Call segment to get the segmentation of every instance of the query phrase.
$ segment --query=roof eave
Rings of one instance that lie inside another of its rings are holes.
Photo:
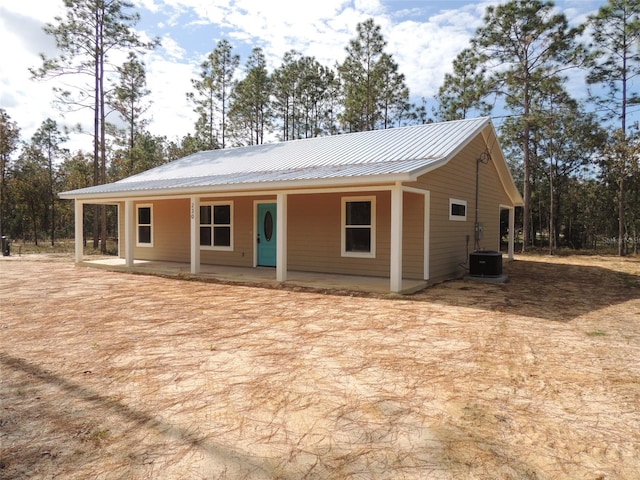
[[[208,185],[195,187],[124,190],[116,192],[101,192],[82,194],[83,193],[73,194],[73,191],[63,192],[57,195],[62,199],[104,202],[110,200],[121,200],[134,198],[139,199],[151,197],[185,197],[193,195],[212,193],[235,193],[239,192],[256,193],[268,191],[285,191],[297,189],[306,189],[354,186],[361,187],[369,184],[374,187],[384,184],[392,184],[398,182],[414,181],[417,177],[415,174],[409,173],[356,176],[323,179],[264,182],[218,185]]]

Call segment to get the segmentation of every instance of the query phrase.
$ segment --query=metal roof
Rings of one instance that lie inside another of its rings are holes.
[[[330,136],[243,147],[199,152],[116,182],[62,193],[63,198],[94,197],[101,194],[111,197],[120,194],[131,194],[135,192],[164,191],[168,193],[175,189],[233,186],[239,187],[263,184],[267,187],[275,182],[315,182],[321,180],[325,182],[354,179],[374,181],[378,178],[396,176],[398,180],[407,180],[409,176],[435,168],[446,162],[487,126],[491,123],[488,117]]]

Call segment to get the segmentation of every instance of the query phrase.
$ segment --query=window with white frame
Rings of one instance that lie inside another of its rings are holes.
[[[153,216],[153,212],[152,205],[137,205],[137,229],[136,242],[137,246],[153,247],[153,230],[152,226]]]
[[[205,249],[224,250],[233,250],[233,231],[232,227],[233,211],[233,202],[215,202],[211,203],[201,204],[200,209],[200,246]]]
[[[366,197],[342,197],[342,237],[341,235],[342,256],[371,258],[375,258],[375,244],[376,234],[375,227],[376,209],[375,196],[370,196]]]
[[[467,202],[464,200],[449,198],[449,220],[454,221],[466,221],[467,217]]]

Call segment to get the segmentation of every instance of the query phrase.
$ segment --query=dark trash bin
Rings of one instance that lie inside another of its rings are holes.
[[[10,256],[10,252],[11,246],[10,238],[7,236],[2,236],[1,239],[1,244],[2,256]]]

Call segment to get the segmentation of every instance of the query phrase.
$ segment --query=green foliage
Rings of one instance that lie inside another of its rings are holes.
[[[443,84],[438,91],[437,98],[438,103],[437,116],[440,121],[447,121],[467,118],[471,112],[477,112],[481,115],[489,115],[492,106],[484,100],[484,96],[488,89],[485,83],[486,66],[484,64],[484,59],[474,49],[466,48],[453,60],[453,74],[446,73]]]
[[[5,234],[5,208],[7,193],[7,175],[10,164],[11,157],[18,147],[19,137],[19,129],[16,122],[12,121],[10,117],[4,109],[0,109],[0,235]]]
[[[521,127],[517,139],[522,146],[524,211],[523,224],[523,251],[530,245],[534,237],[531,228],[532,180],[532,129],[535,125],[535,117],[539,113],[536,98],[562,91],[563,73],[580,59],[581,50],[577,47],[575,39],[580,30],[569,29],[567,19],[561,14],[555,13],[553,3],[536,0],[513,0],[505,4],[488,7],[483,26],[478,29],[472,41],[472,47],[475,51],[474,58],[482,59],[483,67],[477,67],[475,71],[486,69],[486,77],[479,83],[483,89],[482,96],[492,94],[502,99],[507,109],[520,116],[518,123]]]
[[[247,62],[246,67],[247,74],[244,79],[238,82],[232,94],[232,106],[229,113],[237,146],[263,144],[265,131],[269,129],[271,113],[270,102],[271,80],[266,67],[266,61],[262,50],[256,46]]]
[[[331,68],[321,65],[315,58],[303,56],[298,52],[292,50],[286,53],[282,65],[272,74],[272,93],[273,97],[272,108],[275,120],[281,122],[282,132],[279,136],[283,141],[337,133],[336,115],[340,98],[340,83],[336,74]]]
[[[34,79],[56,78],[62,76],[72,76],[91,79],[71,89],[55,85],[53,89],[57,96],[58,105],[64,110],[88,109],[93,112],[94,166],[94,185],[106,183],[106,87],[105,83],[109,70],[110,54],[117,50],[136,50],[153,48],[160,42],[156,40],[146,43],[141,40],[134,28],[139,18],[138,13],[127,13],[134,5],[124,0],[64,0],[66,18],[55,17],[56,24],[47,24],[43,30],[55,40],[59,53],[57,57],[49,58],[41,56],[42,66],[30,70]],[[98,245],[99,237],[102,245],[106,246],[106,217],[103,213],[100,224],[96,223],[94,227],[94,246]]]
[[[138,141],[138,135],[142,133],[148,122],[142,117],[150,105],[143,100],[151,93],[146,86],[146,74],[143,62],[139,61],[135,52],[130,52],[127,60],[122,66],[117,68],[119,76],[119,82],[108,96],[109,105],[117,111],[127,128],[121,132],[115,132],[115,143],[126,149],[119,155],[126,157],[127,165],[126,172],[132,172],[141,171],[137,163],[144,163],[144,159],[135,148]]]
[[[384,52],[386,42],[382,35],[380,26],[376,25],[372,18],[357,25],[358,36],[349,42],[346,59],[338,68],[343,87],[344,101],[344,110],[339,117],[344,130],[351,132],[388,128],[394,116],[400,119],[409,106],[408,99],[409,93],[404,81],[404,76],[398,73],[398,67],[391,55]]]
[[[600,95],[593,95],[592,100],[600,109],[605,119],[614,119],[620,122],[620,129],[615,132],[607,146],[602,164],[604,177],[617,184],[618,222],[618,237],[619,255],[624,255],[626,251],[627,226],[629,222],[634,235],[638,231],[637,220],[640,215],[637,210],[628,208],[627,195],[637,198],[637,182],[627,178],[630,174],[637,172],[637,154],[632,151],[637,141],[626,139],[630,132],[627,123],[627,106],[640,103],[640,94],[637,90],[630,90],[633,80],[640,77],[640,0],[610,0],[607,4],[599,9],[598,13],[590,17],[587,25],[591,33],[592,42],[587,64],[590,69],[586,80],[591,84],[598,84],[604,87],[604,93]]]
[[[231,94],[234,87],[234,75],[240,60],[239,55],[232,55],[232,45],[226,40],[222,40],[201,65],[200,78],[191,80],[194,91],[187,93],[187,97],[194,105],[194,112],[198,114],[198,119],[195,126],[196,135],[205,149],[226,148],[228,122],[227,117],[230,108]]]
[[[592,15],[587,22],[588,29],[591,33],[590,53],[587,64],[589,71],[587,78],[589,84],[602,84],[605,88],[604,94],[599,96],[594,95],[592,99],[602,110],[607,118],[615,118],[621,122],[621,128],[626,132],[627,128],[626,121],[627,105],[640,103],[640,92],[636,90],[628,90],[634,78],[640,77],[640,0],[610,0],[607,4],[601,7],[596,15]]]

